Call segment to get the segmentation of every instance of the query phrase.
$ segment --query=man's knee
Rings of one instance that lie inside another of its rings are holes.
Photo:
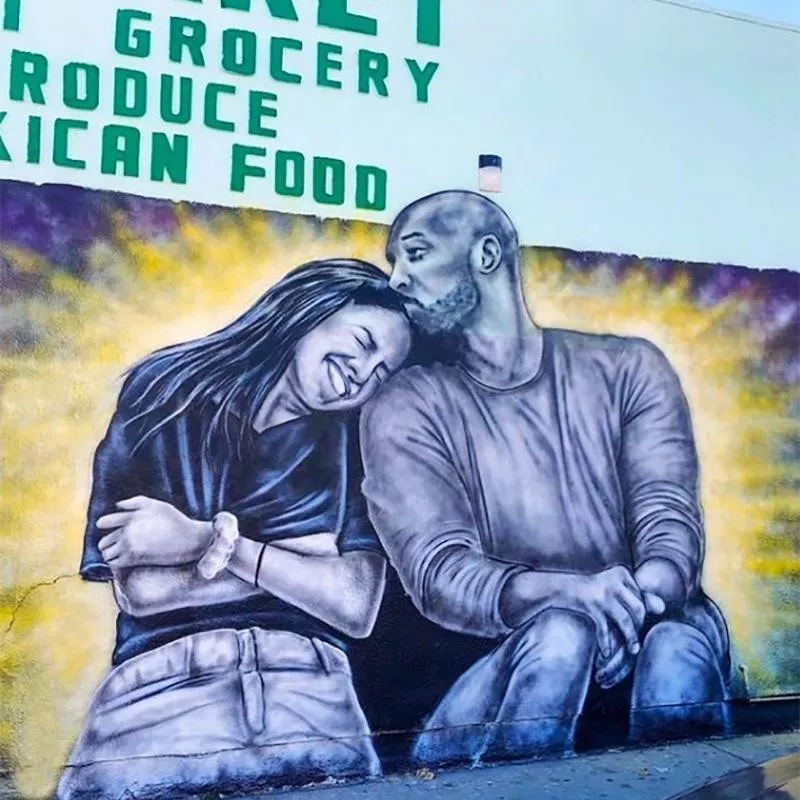
[[[706,636],[696,628],[688,624],[674,621],[665,621],[654,626],[647,635],[637,661],[635,681],[636,686],[635,700],[643,704],[694,703],[722,700],[724,695],[724,685],[719,664],[713,648]]]
[[[656,625],[646,636],[635,670],[631,712],[631,738],[635,741],[658,741],[666,739],[717,733],[727,730],[729,725],[729,714],[726,685],[717,654],[709,639],[698,629],[688,624],[674,621],[666,621]]]
[[[675,666],[681,663],[693,663],[698,666],[715,661],[713,650],[706,636],[696,628],[686,623],[674,621],[665,621],[657,624],[650,630],[645,638],[639,660],[652,665]]]
[[[514,651],[517,659],[528,656],[534,657],[539,664],[559,667],[577,664],[593,664],[596,636],[595,628],[591,620],[577,613],[560,609],[547,609],[539,614],[512,635],[516,639]]]

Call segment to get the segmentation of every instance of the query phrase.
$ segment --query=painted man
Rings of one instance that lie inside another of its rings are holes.
[[[390,381],[362,415],[362,445],[366,474],[364,489],[373,522],[408,594],[423,614],[444,628],[498,640],[494,650],[460,677],[428,719],[414,752],[420,762],[474,761],[570,751],[591,683],[610,689],[632,673],[630,733],[637,740],[725,728],[730,666],[728,635],[722,615],[700,588],[705,533],[698,496],[698,465],[689,408],[677,376],[663,354],[647,340],[542,328],[532,320],[523,296],[518,235],[506,212],[481,195],[451,190],[418,200],[400,213],[390,232],[387,254],[393,269],[391,285],[406,297],[408,311],[422,330],[460,344],[453,363],[407,369]]]

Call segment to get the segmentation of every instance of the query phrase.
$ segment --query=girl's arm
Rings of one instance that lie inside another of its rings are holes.
[[[112,567],[114,595],[121,610],[135,617],[148,616],[186,608],[239,601],[264,593],[259,589],[248,584],[225,571],[212,580],[206,580],[200,576],[194,564],[170,567],[152,566],[124,567]]]
[[[147,616],[185,608],[244,600],[268,592],[299,608],[352,638],[365,638],[372,632],[380,605],[385,581],[385,559],[379,554],[366,551],[339,554],[335,552],[326,554],[314,553],[322,548],[304,540],[329,536],[335,543],[335,536],[331,534],[285,541],[264,545],[245,539],[239,539],[228,568],[211,580],[206,580],[199,575],[195,564],[164,566],[112,567],[114,592],[119,608],[133,616]],[[254,576],[261,556],[258,581]]]
[[[228,569],[231,574],[280,598],[353,638],[366,638],[372,632],[381,602],[385,583],[386,561],[382,555],[368,551],[356,551],[339,554],[335,544],[335,534],[325,534],[329,539],[328,553],[316,552],[303,553],[295,551],[290,540],[275,544],[263,545],[247,539],[238,538]],[[297,539],[297,545],[302,547],[303,539]]]
[[[167,503],[140,496],[116,503],[116,512],[99,517],[96,524],[101,534],[98,547],[103,560],[111,572],[116,600],[121,609],[132,616],[148,616],[184,608],[236,601],[259,595],[261,591],[226,572],[211,580],[206,580],[197,572],[196,563],[211,544],[214,535],[211,524],[192,520]]]
[[[368,550],[338,554],[335,534],[320,534],[263,545],[244,538],[238,539],[228,568],[210,581],[198,574],[196,563],[214,539],[211,523],[191,520],[170,504],[142,496],[117,503],[118,510],[97,520],[98,528],[109,531],[100,541],[99,546],[105,561],[112,571],[117,602],[124,611],[135,616],[146,616],[183,608],[235,601],[255,596],[266,591],[305,611],[349,636],[362,639],[371,633],[380,604],[385,580],[385,558]]]

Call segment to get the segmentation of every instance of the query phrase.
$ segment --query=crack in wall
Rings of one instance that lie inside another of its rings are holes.
[[[18,614],[24,605],[37,590],[50,586],[54,586],[64,580],[80,577],[78,573],[70,573],[68,574],[63,574],[49,580],[39,582],[28,588],[17,601],[12,609],[10,619],[5,629],[0,645],[4,644],[11,632],[16,622]]]

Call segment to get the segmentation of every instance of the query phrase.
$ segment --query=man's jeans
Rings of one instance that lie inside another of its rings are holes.
[[[414,756],[418,763],[463,762],[565,754],[572,750],[576,729],[595,670],[597,650],[595,626],[589,619],[569,611],[553,609],[541,613],[506,638],[499,646],[460,677],[430,717],[417,741]],[[630,736],[635,741],[658,740],[671,737],[724,732],[728,726],[729,646],[724,621],[712,603],[704,597],[678,618],[657,622],[648,630],[635,663],[630,715]]]
[[[347,657],[341,650],[321,641],[286,632],[252,629],[240,631],[221,630],[191,635],[131,659],[114,669],[98,690],[89,711],[87,725],[62,776],[57,796],[61,800],[77,798],[134,798],[230,788],[240,790],[316,779],[379,775],[380,769],[365,718],[356,698]]]

